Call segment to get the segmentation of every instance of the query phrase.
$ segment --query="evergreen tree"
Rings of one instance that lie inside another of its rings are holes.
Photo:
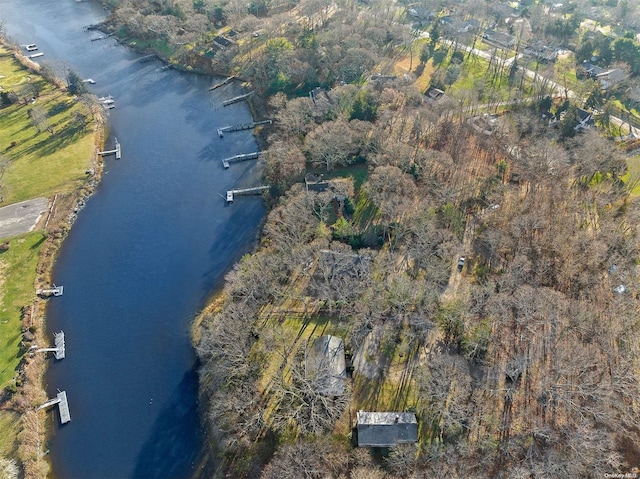
[[[88,89],[86,85],[78,74],[72,70],[70,70],[67,75],[67,88],[68,92],[74,95],[80,95],[88,92]]]

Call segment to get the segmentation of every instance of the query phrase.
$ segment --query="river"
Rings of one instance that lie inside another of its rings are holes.
[[[60,70],[70,66],[82,77],[97,81],[90,89],[99,96],[113,95],[117,106],[109,114],[110,138],[106,146],[112,146],[114,135],[122,145],[122,160],[106,157],[104,179],[79,215],[61,250],[52,276],[56,284],[64,285],[64,296],[50,300],[47,310],[48,331],[65,330],[67,358],[51,364],[45,380],[50,398],[58,388],[67,392],[72,422],[59,427],[57,412],[53,414],[53,429],[48,445],[55,477],[65,478],[191,478],[204,448],[198,412],[196,358],[189,337],[189,324],[233,263],[252,247],[265,208],[258,198],[240,198],[227,207],[220,195],[231,187],[259,184],[256,162],[239,163],[223,171],[220,158],[257,149],[251,130],[226,134],[224,139],[217,138],[216,127],[252,120],[245,102],[222,108],[222,101],[240,93],[240,86],[232,84],[209,93],[213,79],[172,70],[160,71],[160,62],[139,63],[140,56],[111,40],[89,41],[100,33],[83,30],[84,26],[101,21],[107,13],[98,4],[71,0],[1,0],[0,15],[8,35],[20,44],[36,43],[45,56],[38,58]]]

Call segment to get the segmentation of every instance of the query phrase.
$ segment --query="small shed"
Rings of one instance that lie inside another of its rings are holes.
[[[418,439],[418,427],[416,417],[414,413],[401,412],[371,412],[359,411],[357,414],[357,429],[358,447],[391,447],[398,444],[409,443],[415,443]]]
[[[340,396],[344,394],[346,376],[347,378],[344,347],[344,343],[342,339],[338,337],[330,335],[325,335],[316,339],[312,344],[308,351],[306,361],[306,367],[307,375],[316,379],[317,388],[319,393],[326,396]]]

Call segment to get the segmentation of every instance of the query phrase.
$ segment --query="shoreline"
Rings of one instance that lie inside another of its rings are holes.
[[[104,146],[108,133],[106,118],[101,112],[95,116],[93,128],[94,142],[94,151],[90,169],[83,183],[77,188],[69,193],[57,194],[49,200],[48,211],[42,215],[33,231],[43,231],[45,238],[39,255],[34,286],[34,296],[30,306],[30,312],[26,312],[22,317],[23,331],[32,330],[35,337],[35,343],[45,344],[49,336],[46,321],[46,300],[35,295],[36,289],[48,287],[51,283],[53,270],[60,248],[72,227],[79,211],[93,194],[103,176],[103,160],[97,153]],[[31,356],[25,351],[17,374],[22,378],[22,384],[14,395],[0,399],[0,408],[19,414],[20,430],[16,439],[18,462],[25,478],[47,477],[51,471],[51,465],[43,448],[49,437],[52,417],[44,411],[35,411],[35,407],[47,399],[44,380],[48,365],[48,357],[41,355]],[[4,38],[0,38],[0,43],[11,52],[16,60],[28,70],[40,74],[39,65],[25,57],[19,49]],[[65,90],[63,80],[49,81],[60,90]]]
[[[46,446],[54,427],[52,415],[42,411],[34,411],[35,407],[48,399],[45,389],[45,377],[49,362],[46,356],[39,355],[31,357],[26,353],[19,371],[24,383],[13,396],[0,401],[0,407],[19,414],[21,425],[17,440],[18,459],[24,478],[52,477],[52,467]],[[34,290],[46,287],[52,283],[53,270],[59,251],[72,227],[78,213],[86,200],[92,196],[103,176],[103,162],[100,155],[95,154],[92,164],[92,173],[81,186],[72,192],[51,198],[48,210],[39,220],[35,230],[43,230],[46,238],[43,244],[38,262]],[[23,320],[23,330],[26,321],[35,331],[35,343],[45,343],[50,337],[46,321],[46,300],[34,295],[30,312]],[[196,467],[196,475],[205,472],[218,473],[217,457],[221,450],[218,445],[210,443],[211,433],[206,420],[199,420],[200,425],[205,428],[205,446],[200,463]],[[224,283],[211,292],[202,309],[195,317],[189,327],[192,347],[195,351],[204,313],[218,304],[216,298],[224,297]],[[162,62],[182,72],[198,74],[212,78],[228,76],[232,73],[222,73],[187,64],[176,64],[152,49]],[[102,113],[95,118],[96,137],[95,142],[96,151],[102,150],[108,137],[107,117]],[[21,50],[1,37],[0,42],[8,48],[25,68],[38,73],[41,66],[24,55]],[[268,107],[263,97],[253,97],[246,100],[253,120],[264,116]],[[150,49],[142,49],[128,43],[128,39],[115,37],[120,44],[140,54],[150,53]],[[94,27],[98,30],[114,34],[110,17]],[[258,148],[262,150],[266,144],[263,129],[253,132]],[[199,410],[202,419],[208,407],[207,399],[198,391]],[[255,234],[256,243],[250,252],[254,252],[258,245],[265,219],[264,217]],[[58,78],[50,82],[60,89],[65,89],[65,82]],[[251,85],[247,80],[238,79],[245,85]]]

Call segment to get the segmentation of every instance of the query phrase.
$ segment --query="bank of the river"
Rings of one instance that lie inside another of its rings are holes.
[[[50,469],[43,446],[46,442],[47,422],[50,417],[44,411],[36,412],[35,407],[46,400],[47,395],[44,389],[44,375],[49,361],[42,355],[29,355],[23,351],[16,381],[7,391],[13,391],[0,397],[0,408],[5,416],[11,418],[19,417],[19,426],[4,430],[3,442],[16,445],[12,449],[26,478],[45,477]],[[87,125],[91,132],[92,139],[87,148],[76,153],[85,157],[85,177],[78,183],[76,175],[70,175],[68,180],[56,188],[56,193],[51,197],[47,213],[42,216],[36,230],[43,231],[42,239],[31,247],[39,250],[34,283],[24,287],[31,289],[45,288],[52,284],[52,270],[57,254],[75,219],[76,215],[101,180],[103,169],[101,157],[94,152],[101,149],[107,135],[105,119],[99,112]],[[31,344],[48,344],[49,340],[45,322],[45,311],[46,301],[34,295],[30,303],[22,307],[22,328],[24,333],[23,348]],[[40,66],[24,56],[18,47],[0,38],[0,47],[11,53],[29,74],[32,82],[39,74]],[[67,94],[62,80],[51,79],[50,83],[55,92],[64,98]],[[54,141],[56,137],[52,135],[49,141]],[[8,241],[11,248],[13,239]],[[17,241],[24,241],[21,236]],[[85,138],[81,136],[77,142]]]

